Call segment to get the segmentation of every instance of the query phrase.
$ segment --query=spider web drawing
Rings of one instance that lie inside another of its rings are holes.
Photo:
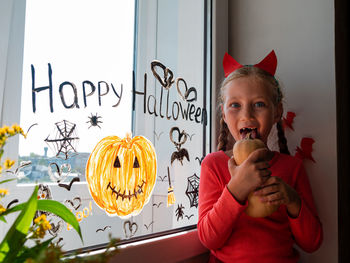
[[[45,140],[45,141],[49,146],[56,154],[56,157],[61,157],[60,155],[64,154],[64,159],[66,160],[72,155],[72,151],[76,153],[76,148],[79,137],[77,137],[76,130],[76,124],[70,122],[66,120],[63,120],[63,121],[55,123],[55,129],[54,133],[53,138],[49,138],[50,134]]]
[[[198,196],[199,184],[199,180],[200,178],[195,174],[193,174],[193,175],[187,178],[188,182],[187,188],[186,190],[186,194],[190,201],[190,207],[191,207],[195,206],[197,209],[198,205]]]

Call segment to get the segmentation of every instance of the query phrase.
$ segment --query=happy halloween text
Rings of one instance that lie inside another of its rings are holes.
[[[144,114],[149,114],[157,117],[176,120],[180,118],[187,121],[192,121],[206,125],[207,125],[207,112],[205,107],[201,108],[190,102],[197,100],[184,98],[184,102],[178,101],[169,102],[169,98],[170,88],[174,82],[174,81],[163,82],[152,67],[152,70],[160,84],[160,91],[159,100],[153,95],[149,95],[147,92],[147,74],[144,75],[144,87],[143,91],[138,91],[133,88],[133,111],[135,106],[136,96],[143,96],[143,108]],[[121,101],[123,93],[123,85],[122,83],[118,92],[112,83],[109,84],[105,81],[99,81],[96,86],[93,82],[86,80],[81,83],[82,87],[83,102],[85,109],[87,106],[87,97],[94,95],[97,89],[97,97],[99,106],[102,105],[101,97],[111,94],[116,97],[115,99],[116,103],[111,107],[117,107]],[[53,74],[51,64],[48,63],[48,86],[37,87],[35,79],[35,69],[34,65],[31,65],[32,84],[32,108],[34,114],[36,111],[37,96],[43,91],[48,90],[50,111],[54,113],[53,96],[53,85],[52,76]],[[77,89],[76,85],[72,82],[68,81],[64,81],[59,86],[58,90],[62,105],[67,109],[80,108]],[[160,63],[158,63],[163,69],[168,70],[172,74],[171,70]],[[191,87],[189,91],[197,92],[195,88]],[[165,91],[166,93],[166,99],[163,97]],[[185,80],[181,79],[185,85]],[[110,93],[110,86],[112,91]]]

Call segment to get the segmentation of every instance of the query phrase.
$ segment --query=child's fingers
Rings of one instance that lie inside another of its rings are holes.
[[[248,157],[246,161],[249,162],[254,162],[264,161],[268,161],[268,160],[270,156],[270,151],[266,148],[261,148],[252,152]]]
[[[256,163],[256,168],[260,170],[262,170],[270,168],[270,166],[268,162],[265,161],[263,162]]]
[[[237,167],[237,165],[233,157],[231,157],[228,162],[228,167],[230,172],[231,171]]]
[[[263,186],[260,189],[254,192],[255,195],[259,195],[264,196],[269,195],[276,192],[280,191],[280,186],[277,184],[271,184]]]

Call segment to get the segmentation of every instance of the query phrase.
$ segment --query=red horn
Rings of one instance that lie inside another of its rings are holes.
[[[231,73],[236,70],[242,67],[242,65],[240,64],[226,52],[223,59],[223,66],[225,74],[225,78],[226,77]]]
[[[254,65],[254,66],[264,70],[271,74],[273,76],[274,76],[276,71],[277,65],[277,58],[275,53],[273,49],[260,63]]]

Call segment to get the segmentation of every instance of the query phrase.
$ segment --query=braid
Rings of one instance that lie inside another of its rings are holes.
[[[226,151],[226,147],[228,142],[228,129],[227,125],[221,116],[220,125],[220,134],[219,134],[217,150],[220,151],[220,150],[225,151]]]
[[[282,120],[281,120],[277,122],[278,139],[279,149],[280,147],[280,152],[286,154],[290,155],[290,153],[287,144],[287,139],[286,139],[282,125]]]

